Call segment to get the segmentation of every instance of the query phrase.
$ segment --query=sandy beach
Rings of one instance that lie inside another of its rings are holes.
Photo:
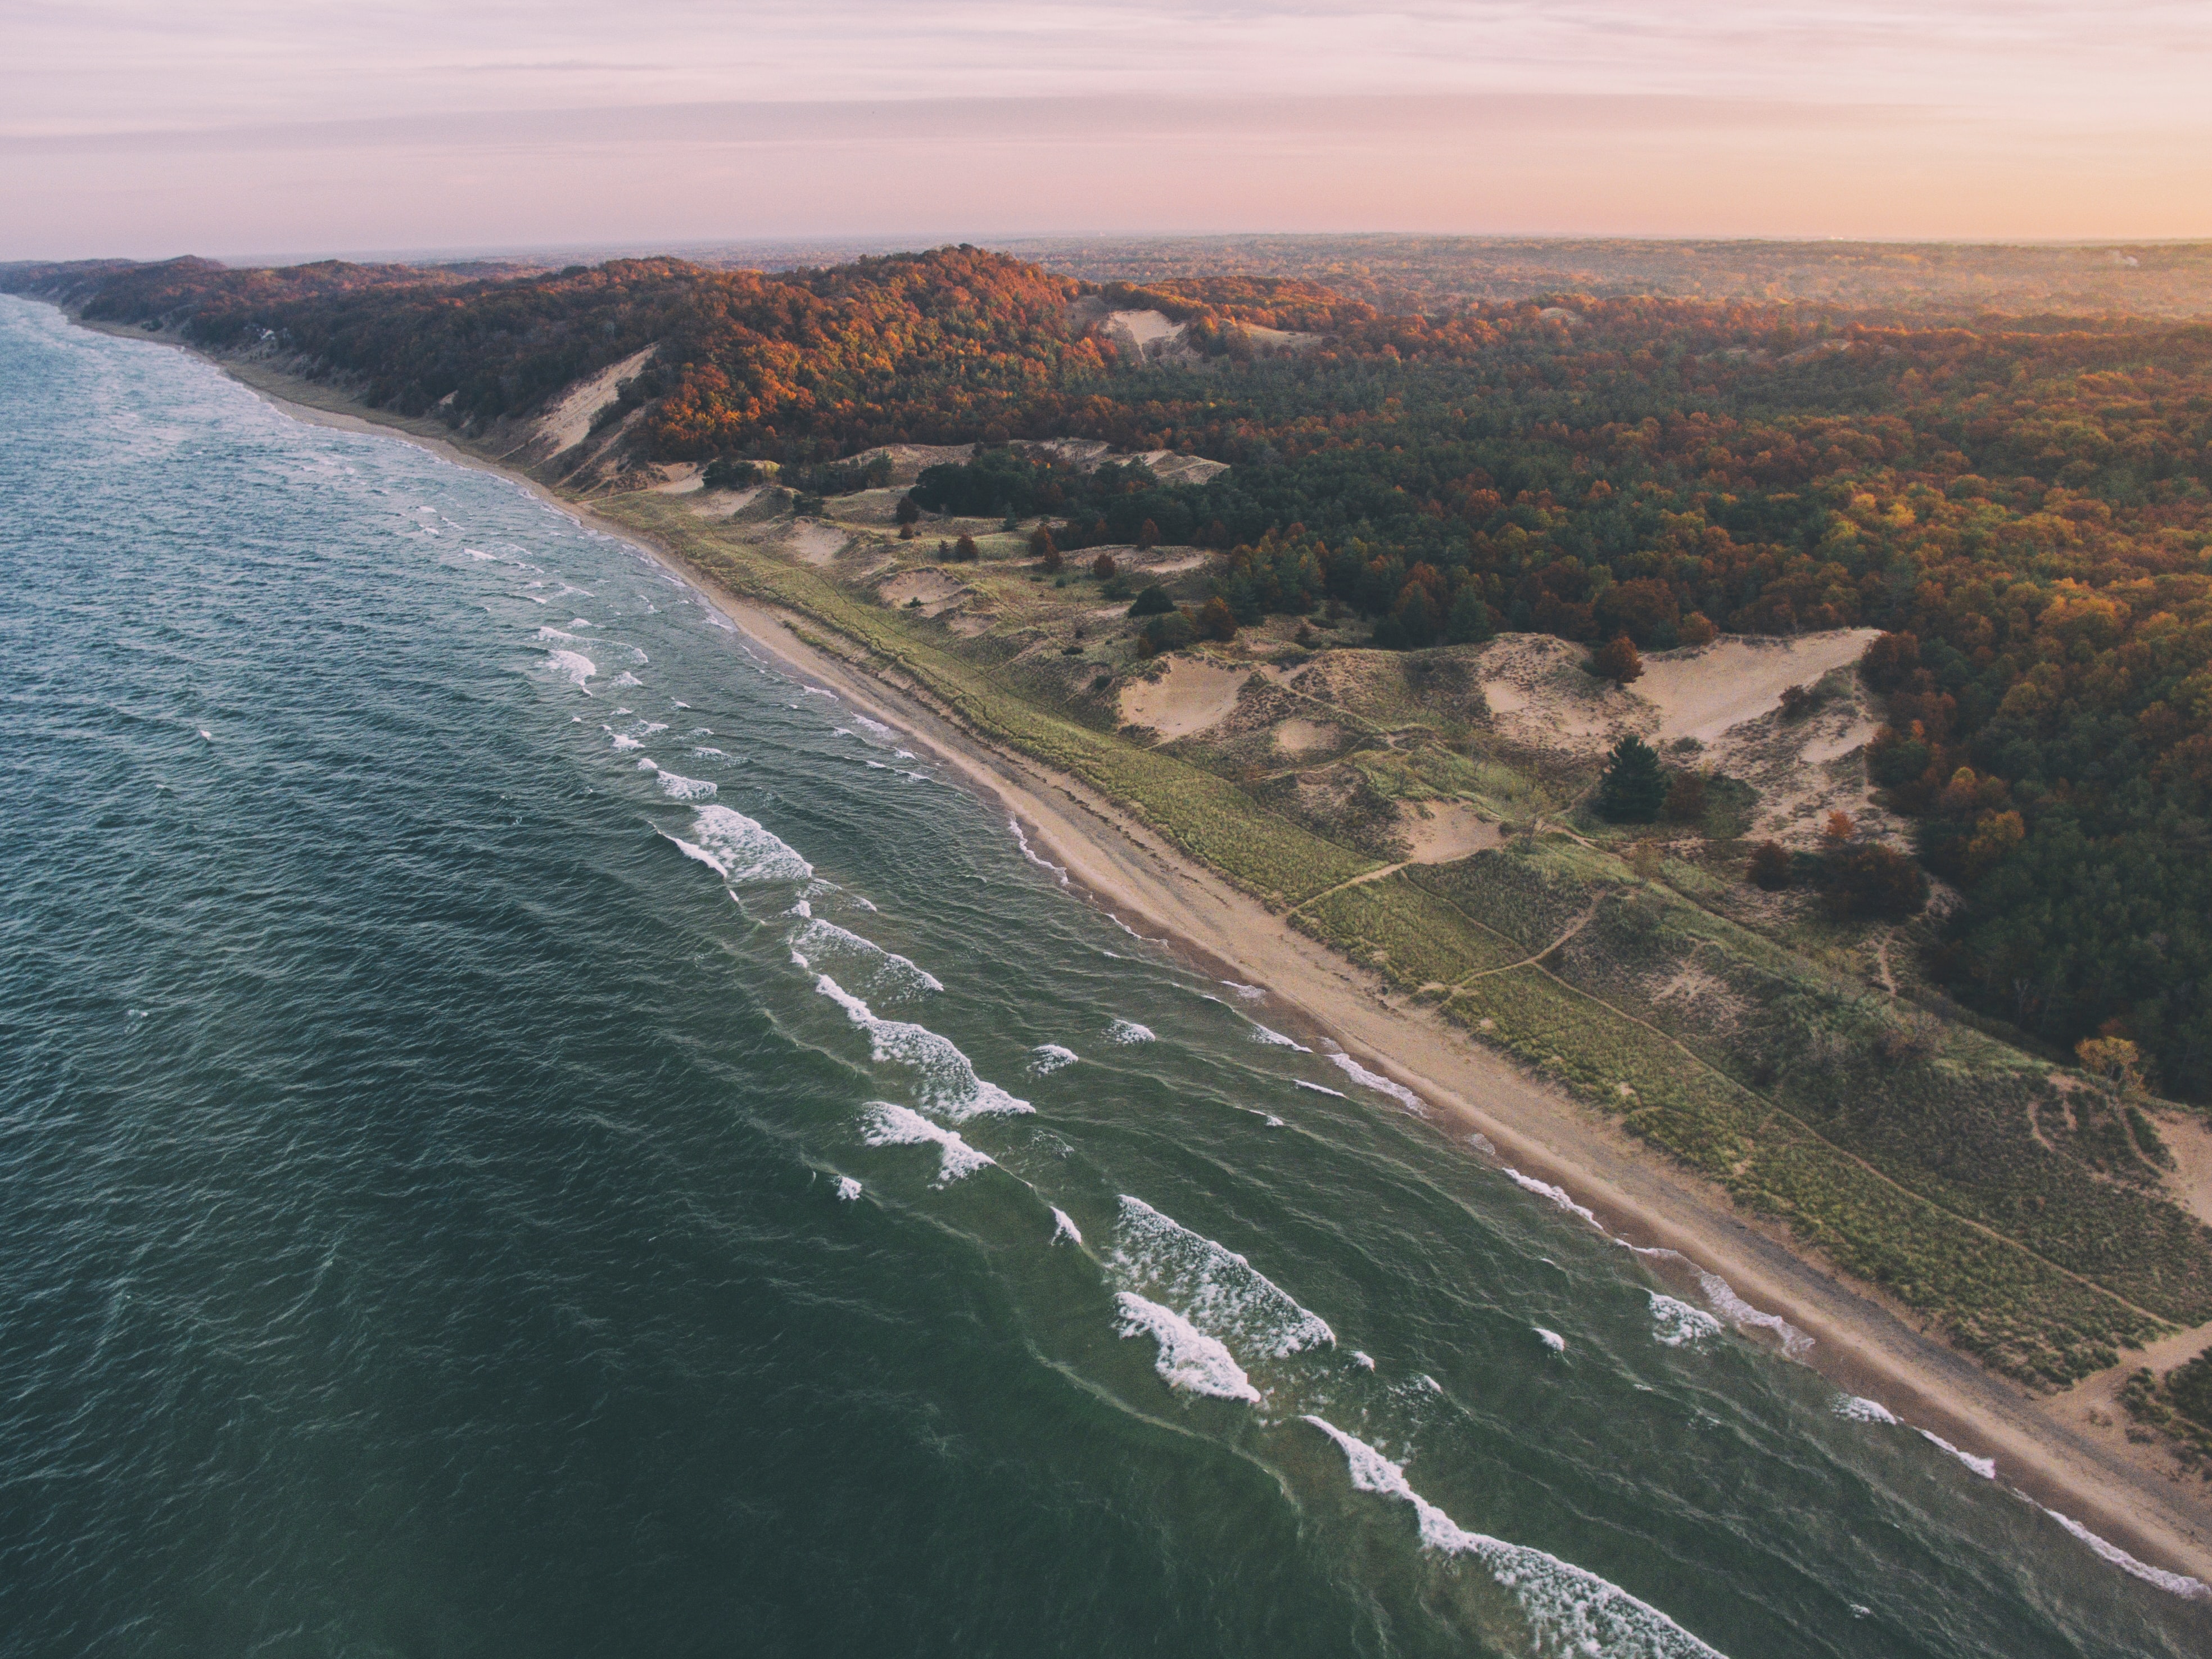
[[[764,656],[905,734],[1020,828],[1027,847],[1070,887],[1166,951],[1218,977],[1263,987],[1274,1001],[1269,1021],[1317,1048],[1336,1045],[1356,1063],[1417,1096],[1437,1133],[1552,1188],[1622,1244],[1642,1251],[1660,1278],[1712,1301],[1714,1274],[1751,1310],[1776,1317],[1811,1342],[1788,1341],[1794,1358],[1972,1457],[1995,1459],[1996,1481],[2089,1529],[2152,1566],[2212,1583],[2212,1505],[2201,1482],[2182,1481],[2118,1436],[2085,1433],[2079,1404],[2068,1395],[2041,1400],[1923,1334],[1871,1287],[1846,1281],[1782,1235],[1750,1222],[1719,1190],[1682,1170],[1537,1077],[1457,1032],[1172,849],[1113,803],[1077,781],[981,742],[912,684],[817,647],[793,632],[791,617],[719,587],[668,549],[416,422],[381,416],[322,386],[218,357],[216,366],[301,419],[404,438],[460,465],[501,472],[561,511],[635,546],[693,584]],[[1347,1077],[1346,1089],[1382,1111],[1411,1109]],[[1786,1334],[1742,1320],[1737,1324],[1751,1339],[1778,1346]]]

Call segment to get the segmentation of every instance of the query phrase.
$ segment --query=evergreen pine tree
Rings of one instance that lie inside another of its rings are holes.
[[[1671,785],[1656,751],[1637,737],[1629,734],[1616,744],[1600,785],[1597,803],[1600,814],[1614,823],[1649,823],[1657,816],[1666,800]]]

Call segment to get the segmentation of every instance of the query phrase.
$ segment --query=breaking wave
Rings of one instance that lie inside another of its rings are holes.
[[[817,992],[837,1002],[853,1023],[868,1033],[876,1062],[904,1065],[917,1073],[916,1095],[926,1107],[957,1122],[981,1115],[1027,1114],[1035,1108],[978,1076],[968,1057],[947,1038],[917,1024],[883,1018],[874,1014],[866,1001],[848,993],[827,974],[817,975]]]
[[[1187,1392],[1257,1404],[1262,1398],[1226,1346],[1171,1310],[1125,1291],[1115,1295],[1120,1334],[1125,1339],[1150,1334],[1158,1345],[1155,1369],[1170,1387]]]
[[[1048,1075],[1078,1062],[1079,1056],[1073,1050],[1058,1044],[1046,1043],[1033,1048],[1029,1070],[1035,1075]]]
[[[1121,1196],[1116,1223],[1117,1244],[1109,1265],[1131,1285],[1171,1301],[1205,1330],[1250,1352],[1285,1358],[1301,1351],[1336,1343],[1333,1329],[1254,1267],[1245,1257],[1188,1229],[1133,1196]]]
[[[548,666],[559,677],[564,678],[589,695],[586,681],[597,674],[596,664],[578,652],[557,648],[547,654]]]
[[[1328,1436],[1344,1452],[1352,1486],[1358,1490],[1398,1499],[1415,1510],[1423,1548],[1474,1559],[1514,1595],[1544,1651],[1613,1659],[1725,1659],[1723,1656],[1663,1613],[1601,1577],[1542,1551],[1464,1529],[1409,1486],[1401,1466],[1317,1415],[1307,1414],[1303,1420]]]
[[[1976,1456],[1966,1452],[1944,1438],[1924,1428],[1917,1431],[1926,1439],[1957,1461],[1981,1479],[1993,1481],[1996,1478],[1996,1468],[1994,1459]]]
[[[1711,1315],[1669,1296],[1656,1291],[1650,1293],[1655,1339],[1665,1346],[1676,1348],[1722,1334],[1723,1325]]]
[[[699,808],[694,819],[700,843],[722,860],[732,880],[759,883],[805,881],[813,876],[813,868],[802,856],[755,820],[726,805],[714,805]]]
[[[803,900],[798,908],[805,919],[787,939],[793,949],[805,952],[810,962],[823,959],[856,961],[866,975],[866,989],[872,994],[909,997],[944,991],[943,982],[902,955],[887,951],[868,939],[823,919],[814,918]]]
[[[2155,1567],[2142,1562],[2059,1511],[2045,1508],[2044,1512],[2101,1559],[2126,1573],[2188,1600],[2212,1599],[2212,1588],[2197,1578]]]
[[[1111,1022],[1105,1034],[1108,1040],[1118,1044],[1131,1045],[1155,1041],[1155,1035],[1150,1028],[1136,1022],[1117,1018]]]
[[[864,1137],[869,1146],[932,1145],[939,1148],[939,1164],[936,1184],[942,1187],[995,1163],[988,1155],[969,1146],[957,1133],[939,1125],[906,1107],[879,1102],[872,1106],[870,1125]]]
[[[1337,1052],[1327,1057],[1356,1082],[1367,1088],[1396,1100],[1416,1115],[1426,1116],[1430,1109],[1419,1096],[1387,1077],[1367,1069],[1346,1054]]]

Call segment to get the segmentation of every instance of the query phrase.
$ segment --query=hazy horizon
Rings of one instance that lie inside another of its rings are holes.
[[[179,15],[142,0],[8,0],[0,258],[650,246],[763,240],[922,242],[1090,234],[1323,233],[1989,241],[2177,240],[2212,234],[2211,12],[2161,3],[2098,13],[2052,3],[1783,4],[1748,18],[1710,3],[1650,9],[1607,0],[1544,9],[1509,0],[1407,5],[1376,13],[1319,0],[1164,5],[983,0],[921,12],[859,0],[791,9],[658,0],[615,14],[568,0],[348,8],[227,0]]]

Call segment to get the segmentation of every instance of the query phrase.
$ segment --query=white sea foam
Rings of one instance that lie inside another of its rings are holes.
[[[626,669],[610,683],[617,687],[634,688],[641,686],[643,683]]]
[[[1267,994],[1263,988],[1232,981],[1222,980],[1222,983],[1242,998],[1248,1000],[1261,1000]]]
[[[1353,1351],[1351,1357],[1354,1364],[1364,1370],[1371,1372],[1376,1369],[1376,1363],[1371,1356],[1362,1351]]]
[[[1257,1022],[1253,1020],[1251,1036],[1253,1041],[1264,1045],[1285,1047],[1301,1053],[1311,1053],[1310,1048]]]
[[[811,960],[854,962],[866,975],[866,989],[871,995],[913,996],[945,990],[939,979],[902,955],[886,951],[870,940],[828,921],[811,916],[811,907],[801,911],[805,921],[788,938],[793,948],[807,952]]]
[[[841,1176],[838,1179],[836,1188],[836,1194],[840,1201],[849,1202],[858,1200],[863,1190],[862,1182],[852,1177]]]
[[[1532,1328],[1546,1347],[1553,1354],[1564,1354],[1566,1347],[1565,1339],[1559,1334],[1545,1328]]]
[[[699,746],[691,750],[694,756],[699,757],[714,757],[728,758],[726,752],[720,748],[710,746]]]
[[[1080,1057],[1073,1051],[1059,1044],[1045,1043],[1032,1049],[1029,1069],[1034,1075],[1047,1075],[1076,1063]]]
[[[853,717],[856,723],[879,736],[887,738],[892,735],[892,728],[887,725],[855,712]]]
[[[1336,1342],[1331,1328],[1250,1265],[1247,1258],[1186,1227],[1135,1197],[1122,1195],[1119,1200],[1115,1249],[1109,1264],[1129,1285],[1173,1303],[1203,1329],[1244,1351],[1279,1358]]]
[[[1670,1348],[1691,1345],[1721,1334],[1723,1328],[1712,1316],[1668,1295],[1654,1291],[1650,1293],[1655,1339]]]
[[[663,835],[687,857],[706,865],[726,880],[729,878],[730,872],[724,861],[705,848],[676,836],[666,835]]]
[[[1925,1429],[1919,1429],[1918,1432],[1926,1439],[1950,1455],[1983,1480],[1995,1480],[1996,1476],[1996,1464],[1994,1460],[1968,1454],[1942,1437]]]
[[[718,786],[711,781],[691,779],[664,769],[659,772],[659,781],[665,793],[672,799],[684,801],[694,801],[710,799],[718,793]]]
[[[1125,1291],[1115,1295],[1120,1333],[1124,1339],[1149,1334],[1158,1346],[1154,1368],[1172,1389],[1210,1396],[1260,1404],[1261,1397],[1227,1347],[1173,1310]]]
[[[1301,1079],[1292,1079],[1295,1087],[1340,1099],[1349,1099],[1348,1096],[1340,1091]]]
[[[812,878],[812,866],[793,849],[752,818],[724,805],[710,805],[698,809],[694,821],[700,842],[723,860],[735,880],[762,883],[803,881]]]
[[[800,689],[802,695],[811,695],[827,698],[833,702],[839,701],[836,694],[824,689],[802,685]]]
[[[1064,1212],[1054,1206],[1052,1211],[1054,1219],[1054,1228],[1049,1242],[1055,1244],[1063,1237],[1079,1246],[1084,1243],[1080,1230],[1071,1218]]]
[[[1465,1529],[1411,1487],[1401,1466],[1317,1415],[1303,1419],[1328,1437],[1343,1451],[1354,1489],[1401,1500],[1414,1509],[1423,1548],[1473,1558],[1516,1597],[1543,1651],[1606,1659],[1723,1659],[1723,1656],[1663,1613],[1599,1576],[1544,1552]]]
[[[1896,1426],[1899,1420],[1887,1408],[1874,1400],[1860,1396],[1839,1395],[1832,1408],[1835,1415],[1850,1421]]]
[[[1155,1035],[1150,1028],[1134,1022],[1117,1018],[1111,1022],[1105,1034],[1108,1040],[1118,1044],[1131,1045],[1155,1041]]]
[[[1743,1300],[1724,1278],[1699,1267],[1696,1273],[1701,1287],[1714,1310],[1726,1321],[1737,1326],[1770,1330],[1779,1339],[1785,1356],[1799,1359],[1814,1346],[1814,1340],[1780,1316],[1760,1310]]]
[[[864,1139],[874,1147],[895,1145],[935,1145],[940,1151],[937,1185],[946,1185],[995,1163],[988,1156],[969,1146],[958,1133],[937,1124],[907,1107],[878,1102],[871,1106],[871,1122]]]
[[[1397,1100],[1409,1110],[1419,1115],[1428,1115],[1428,1107],[1419,1096],[1387,1077],[1369,1070],[1345,1053],[1338,1052],[1327,1056],[1356,1082],[1370,1089]]]
[[[598,672],[596,665],[587,658],[574,651],[559,649],[548,653],[548,666],[559,677],[566,679],[589,695],[586,682]]]
[[[864,1000],[853,995],[826,974],[817,975],[817,991],[839,1004],[852,1022],[869,1033],[874,1060],[906,1066],[918,1073],[916,1092],[924,1105],[956,1122],[985,1114],[1026,1114],[1035,1108],[977,1076],[969,1058],[948,1039],[921,1024],[878,1018]]]
[[[1064,867],[1045,859],[1033,849],[1018,819],[1010,814],[1008,824],[1024,858],[1034,865],[1054,873],[1063,888],[1070,884],[1069,874]]]
[[[1603,1231],[1593,1212],[1577,1202],[1562,1188],[1525,1175],[1510,1166],[1502,1166],[1503,1173],[1522,1189],[1546,1199],[1559,1207],[1579,1217],[1592,1226]]]
[[[543,625],[535,630],[533,637],[539,641],[565,644],[571,644],[578,642],[576,635],[549,625]]]
[[[2212,1599],[2212,1589],[2199,1579],[2147,1565],[2063,1513],[2045,1508],[2044,1512],[2106,1562],[2136,1577],[2177,1595],[2193,1600]]]
[[[617,751],[637,750],[641,747],[641,739],[627,734],[613,734],[611,739],[612,747]]]

